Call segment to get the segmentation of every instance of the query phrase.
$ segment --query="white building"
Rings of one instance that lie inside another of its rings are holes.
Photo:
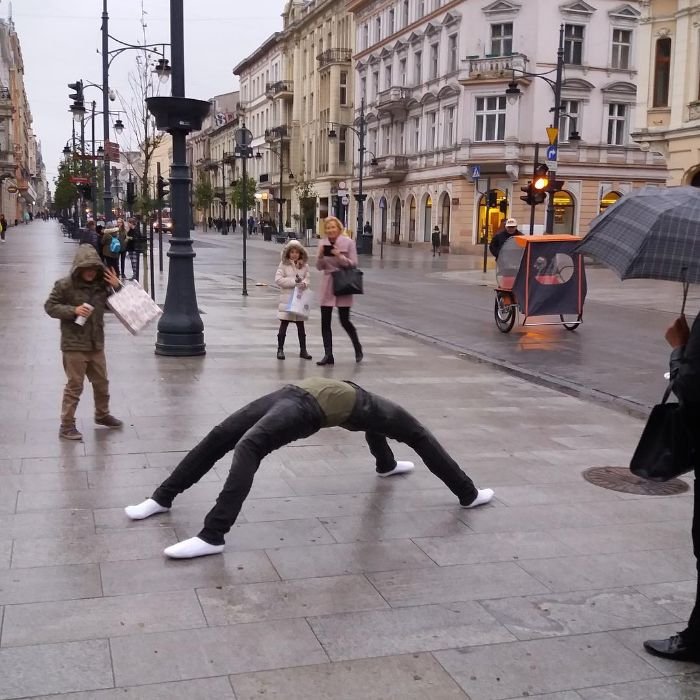
[[[554,232],[585,233],[589,221],[620,194],[636,186],[664,181],[663,162],[655,155],[643,152],[630,139],[636,100],[636,46],[641,2],[612,0],[558,2],[554,0],[385,0],[348,0],[348,10],[355,14],[356,38],[355,115],[363,97],[367,105],[367,146],[378,158],[365,183],[367,219],[372,223],[375,237],[411,243],[428,241],[436,224],[453,251],[465,251],[478,241],[486,228],[487,188],[495,189],[494,206],[489,208],[488,235],[492,236],[506,216],[515,216],[526,224],[531,208],[520,201],[521,190],[533,173],[535,144],[541,144],[539,160],[545,161],[546,129],[552,123],[553,92],[549,82],[522,73],[537,73],[555,79],[560,24],[564,26],[564,63],[558,178],[566,182],[555,196]],[[545,206],[536,208],[536,225],[544,224]],[[505,94],[510,82],[516,82],[521,95]],[[481,178],[472,182],[473,166],[478,166]]]

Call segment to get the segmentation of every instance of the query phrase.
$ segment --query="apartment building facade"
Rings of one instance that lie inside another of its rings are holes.
[[[663,154],[669,170],[667,184],[700,186],[700,6],[697,0],[650,0],[644,4],[639,33],[639,58],[638,99],[641,106],[637,113],[636,128],[632,135],[643,150]]]
[[[642,151],[630,138],[636,102],[637,63],[635,50],[638,39],[641,2],[608,0],[561,2],[516,2],[512,0],[347,0],[348,11],[354,14],[356,30],[355,75],[355,111],[364,97],[367,110],[367,147],[376,160],[364,185],[367,196],[365,211],[377,239],[412,244],[429,241],[434,225],[439,227],[445,243],[455,252],[468,251],[487,234],[490,238],[508,215],[527,222],[530,208],[519,199],[532,171],[536,143],[543,144],[539,157],[543,161],[554,98],[549,82],[525,74],[536,73],[554,79],[560,25],[564,25],[564,72],[557,179],[566,181],[555,197],[555,232],[585,233],[588,222],[603,208],[634,187],[665,181],[663,162],[656,154]],[[544,206],[535,211],[538,230],[544,225]],[[519,94],[505,94],[510,83],[517,83]],[[496,192],[489,207],[486,191]]]

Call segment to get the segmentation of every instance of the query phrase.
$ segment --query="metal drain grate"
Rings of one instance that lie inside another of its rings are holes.
[[[655,496],[676,495],[683,493],[689,490],[688,484],[680,479],[674,479],[664,482],[656,482],[643,479],[632,474],[628,468],[607,466],[590,468],[583,472],[584,479],[590,483],[603,488],[626,493]]]

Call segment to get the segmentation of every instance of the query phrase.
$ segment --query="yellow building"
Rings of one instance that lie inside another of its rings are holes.
[[[639,110],[636,128],[632,136],[644,150],[661,153],[665,157],[668,169],[668,185],[700,185],[700,65],[698,59],[700,55],[700,2],[696,0],[651,0],[645,4],[640,27],[638,101],[645,108]]]

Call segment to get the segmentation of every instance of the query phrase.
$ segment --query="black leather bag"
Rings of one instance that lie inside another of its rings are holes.
[[[357,268],[353,267],[341,268],[332,273],[333,289],[334,296],[343,296],[359,294],[363,294],[363,272]]]
[[[697,456],[689,429],[688,415],[682,403],[666,403],[672,389],[671,383],[663,396],[662,402],[654,406],[648,419],[630,464],[630,471],[637,476],[653,481],[668,481],[694,469],[697,462]]]

